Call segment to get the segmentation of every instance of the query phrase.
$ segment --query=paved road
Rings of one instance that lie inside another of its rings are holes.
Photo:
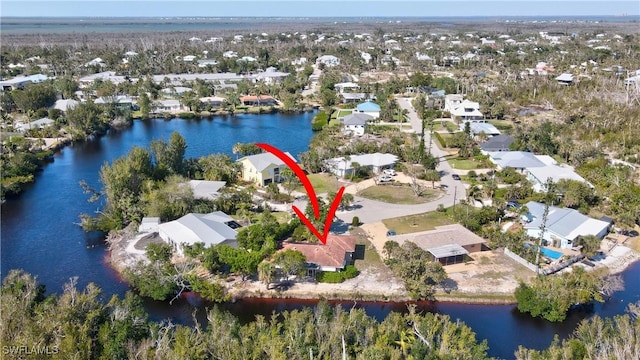
[[[387,218],[411,215],[436,210],[439,204],[443,204],[446,207],[453,205],[455,196],[457,202],[461,199],[466,199],[466,191],[464,186],[460,181],[454,180],[451,176],[452,170],[448,162],[442,160],[437,168],[443,175],[440,183],[447,186],[446,193],[443,197],[428,203],[422,204],[412,205],[390,204],[363,198],[356,196],[354,204],[356,209],[337,213],[338,218],[349,224],[354,216],[358,216],[361,222],[366,223],[377,222]],[[398,102],[401,108],[408,110],[408,116],[413,129],[416,133],[420,133],[422,124],[411,104],[411,99],[405,98],[398,98]],[[432,153],[442,159],[446,154],[433,143],[432,148]],[[429,143],[429,134],[426,134],[425,139],[427,147]]]

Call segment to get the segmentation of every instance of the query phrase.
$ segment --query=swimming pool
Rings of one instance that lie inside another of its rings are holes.
[[[563,254],[561,252],[557,251],[544,247],[542,247],[541,250],[542,254],[545,256],[555,260],[559,259]]]

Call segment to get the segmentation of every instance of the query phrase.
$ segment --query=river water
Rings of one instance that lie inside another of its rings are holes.
[[[296,155],[307,150],[311,136],[310,123],[313,113],[293,115],[278,114],[258,115],[240,115],[198,120],[161,120],[136,121],[130,129],[111,133],[99,139],[67,147],[55,155],[53,163],[48,164],[38,176],[35,183],[16,199],[10,199],[2,206],[0,262],[3,277],[12,269],[21,268],[37,276],[39,281],[47,286],[48,292],[59,292],[70,277],[77,276],[80,288],[92,281],[102,288],[106,300],[113,294],[123,295],[129,288],[104,261],[106,253],[102,234],[86,234],[76,224],[81,213],[93,213],[102,207],[99,203],[89,203],[78,183],[82,180],[95,187],[99,187],[98,172],[103,163],[111,161],[127,153],[134,145],[146,146],[154,139],[168,139],[172,131],[179,131],[187,141],[187,157],[197,157],[213,153],[230,153],[235,142],[265,142]],[[594,314],[609,316],[623,313],[627,304],[640,300],[640,264],[636,264],[623,274],[626,282],[626,290],[616,293],[606,304],[596,304],[590,309],[575,312],[562,324],[553,324],[521,314],[511,305],[478,305],[417,303],[418,309],[448,314],[454,319],[460,319],[472,327],[480,339],[488,339],[491,355],[510,359],[520,343],[526,347],[541,348],[548,346],[555,334],[566,337],[579,321]],[[206,309],[212,306],[191,293],[170,304],[145,299],[145,306],[153,320],[169,319],[178,323],[190,323],[195,309],[198,321],[204,321]],[[289,310],[314,305],[314,301],[259,299],[247,299],[233,303],[218,305],[239,317],[241,321],[251,321],[256,314],[270,315],[274,311]],[[406,311],[408,304],[364,302],[355,305],[363,308],[371,315],[381,320],[391,311]],[[353,302],[333,303],[347,308],[354,306]]]

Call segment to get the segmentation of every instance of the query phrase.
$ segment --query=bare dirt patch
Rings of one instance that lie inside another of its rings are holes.
[[[448,276],[455,284],[457,288],[447,295],[449,297],[454,297],[458,295],[465,297],[472,295],[477,297],[512,296],[518,286],[520,281],[526,282],[535,276],[535,273],[518,264],[509,258],[500,251],[496,250],[470,254],[474,261],[460,264],[445,266],[445,270]]]

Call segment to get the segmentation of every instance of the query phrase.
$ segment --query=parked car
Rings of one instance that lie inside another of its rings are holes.
[[[393,236],[397,235],[396,231],[390,229],[390,230],[387,231],[386,235],[387,237],[392,236]]]
[[[393,181],[393,177],[388,175],[383,175],[378,178],[379,183],[380,182],[388,182]]]
[[[457,174],[452,174],[452,178],[455,180],[461,180],[460,176]]]
[[[393,169],[384,169],[383,172],[384,175],[395,176],[396,174],[395,170]]]

